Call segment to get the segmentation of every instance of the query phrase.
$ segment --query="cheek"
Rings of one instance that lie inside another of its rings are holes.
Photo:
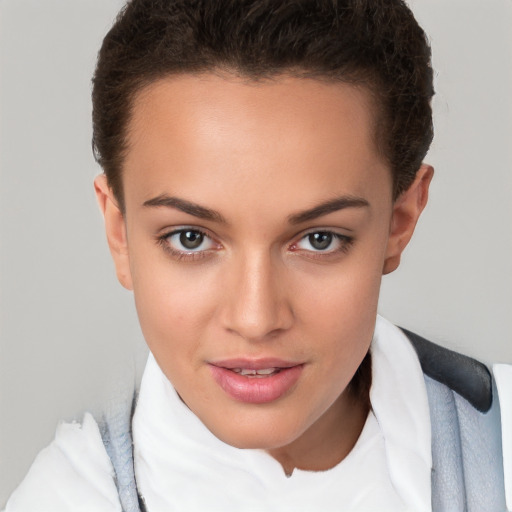
[[[366,353],[374,333],[381,279],[381,261],[374,252],[362,253],[347,259],[336,269],[321,276],[317,274],[303,274],[301,281],[301,290],[297,304],[297,318],[301,319],[303,330],[307,330],[307,339],[322,338],[319,346],[330,360],[327,364],[347,366],[348,371],[355,371]],[[366,254],[374,254],[368,258]]]
[[[338,265],[331,267],[320,268],[313,272],[305,271],[294,279],[298,282],[297,296],[303,303],[302,309],[306,312],[315,313],[322,317],[324,322],[331,318],[331,322],[348,324],[373,317],[376,310],[381,281],[382,264],[383,258],[377,255],[375,248],[371,251],[359,251],[349,256]]]
[[[352,284],[349,279],[340,279],[339,286],[335,289],[324,290],[324,294],[317,298],[315,310],[309,313],[313,337],[316,329],[318,337],[323,337],[324,351],[327,356],[332,358],[332,364],[337,364],[341,361],[349,366],[354,366],[354,372],[367,351],[368,345],[372,338],[376,319],[379,288],[379,280],[370,280],[366,282],[359,280]]]
[[[160,352],[185,353],[193,354],[204,335],[204,331],[215,311],[216,301],[214,291],[219,287],[213,285],[214,276],[207,272],[201,272],[201,268],[191,266],[185,270],[166,258],[144,258],[136,254],[132,261],[132,270],[134,297],[142,331],[149,347],[155,355]]]

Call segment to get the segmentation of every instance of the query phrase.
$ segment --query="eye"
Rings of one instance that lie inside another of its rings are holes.
[[[170,236],[168,238],[169,243],[173,245],[176,249],[180,250],[191,251],[199,250],[208,248],[208,243],[209,239],[202,232],[193,230],[182,230],[184,231],[177,232]]]
[[[300,244],[305,242],[310,247],[302,247],[311,250],[310,248],[317,251],[324,251],[328,249],[332,244],[335,239],[333,233],[327,232],[319,232],[315,233],[312,233],[306,236],[299,243],[299,247]]]
[[[308,233],[292,246],[292,250],[297,250],[318,253],[325,253],[329,254],[347,250],[353,242],[352,236],[351,237],[330,231],[317,231]]]
[[[174,256],[179,258],[196,257],[202,256],[204,252],[217,248],[217,244],[205,233],[201,230],[189,228],[182,228],[163,235],[159,237],[159,243],[163,245],[164,249],[169,252]]]
[[[186,252],[192,252],[210,249],[213,247],[213,242],[207,235],[202,232],[197,230],[186,229],[184,230],[176,231],[166,236],[166,240],[173,249]]]

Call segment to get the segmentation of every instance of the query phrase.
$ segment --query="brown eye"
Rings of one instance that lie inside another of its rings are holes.
[[[353,244],[353,237],[332,231],[322,230],[314,231],[304,234],[301,239],[292,246],[292,250],[295,251],[299,250],[304,253],[317,254],[318,257],[332,255],[341,252],[345,252]]]
[[[192,250],[196,249],[200,247],[204,240],[204,236],[201,232],[197,231],[182,231],[179,236],[179,241],[183,248],[187,250]]]
[[[196,229],[180,229],[162,237],[162,239],[168,247],[174,251],[181,253],[198,253],[212,249],[215,245],[212,239],[207,235],[201,231]]]
[[[318,232],[316,233],[312,233],[308,235],[308,241],[312,248],[319,251],[323,251],[329,248],[333,241],[333,234],[328,232]]]

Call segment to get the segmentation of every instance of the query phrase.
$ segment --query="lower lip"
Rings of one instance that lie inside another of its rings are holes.
[[[232,398],[238,401],[248,403],[267,403],[277,400],[290,390],[295,385],[301,374],[304,365],[299,365],[288,368],[283,368],[276,374],[266,377],[246,377],[226,368],[210,365],[214,380],[218,383],[223,390]]]

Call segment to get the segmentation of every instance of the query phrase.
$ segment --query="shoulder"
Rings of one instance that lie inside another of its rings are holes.
[[[5,512],[49,511],[53,512],[66,511],[121,511],[112,465],[104,446],[98,425],[90,413],[86,413],[81,423],[63,423],[58,426],[54,441],[38,455],[25,478],[8,501]]]
[[[415,350],[424,374],[430,410],[432,453],[432,503],[435,510],[467,509],[476,510],[506,510],[505,489],[509,488],[512,481],[512,471],[507,471],[508,459],[502,449],[509,441],[508,428],[503,416],[503,410],[500,406],[503,396],[498,396],[494,379],[487,367],[478,361],[435,344],[416,334],[403,329]]]
[[[402,328],[402,330],[410,341],[418,356],[424,374],[454,391],[467,400],[477,410],[485,413],[491,408],[493,401],[493,385],[491,373],[484,364],[474,359],[438,345],[412,332]]]

